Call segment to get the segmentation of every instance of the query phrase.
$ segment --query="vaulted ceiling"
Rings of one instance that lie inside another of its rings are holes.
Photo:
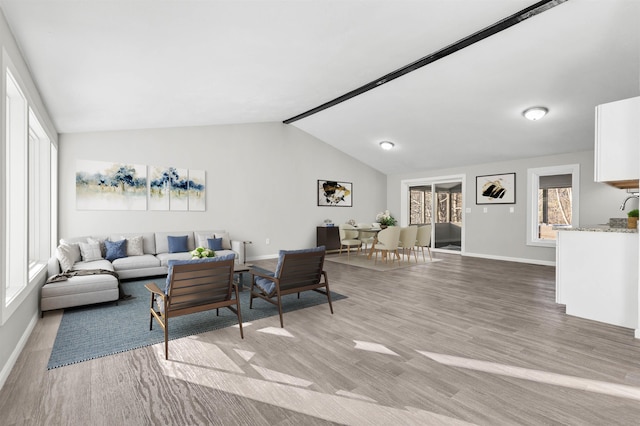
[[[0,5],[15,36],[59,133],[281,121],[298,115],[450,45],[536,3],[529,0],[304,0],[182,0],[0,0]],[[595,105],[640,95],[640,0],[569,0],[459,51],[344,102],[291,124],[385,173],[409,172],[593,149]],[[521,111],[536,104],[549,108],[548,116],[536,123],[523,119]],[[393,151],[383,152],[377,145],[384,139],[396,143]]]

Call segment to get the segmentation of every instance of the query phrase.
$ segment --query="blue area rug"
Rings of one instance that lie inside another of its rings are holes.
[[[164,342],[164,334],[162,329],[154,319],[153,331],[149,331],[149,315],[150,293],[144,287],[145,283],[154,282],[163,289],[165,277],[158,278],[126,282],[122,284],[126,294],[133,295],[132,299],[119,301],[118,305],[110,303],[65,309],[48,364],[48,370],[68,365]],[[197,313],[174,318],[170,320],[169,335],[170,340],[235,325],[237,321],[236,315],[226,308],[220,310],[220,316],[216,317],[215,310]],[[249,294],[246,278],[250,280],[251,274],[245,274],[245,291],[240,292],[242,323],[278,315],[277,307],[263,300],[254,299],[253,309],[249,309]],[[300,300],[295,294],[283,296],[283,313],[321,304],[327,304],[327,297],[312,291],[307,291],[300,294]],[[332,302],[347,297],[331,291]],[[277,319],[272,326],[280,326]],[[331,314],[327,305],[327,314]]]

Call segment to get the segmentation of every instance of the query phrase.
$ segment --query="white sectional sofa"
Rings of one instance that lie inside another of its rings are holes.
[[[198,247],[208,247],[207,238],[222,238],[222,250],[215,250],[217,256],[234,253],[237,262],[244,262],[243,255],[242,242],[230,240],[227,232],[223,230],[214,230],[210,231],[189,231],[138,233],[124,233],[79,237],[62,239],[56,254],[48,261],[48,275],[50,279],[57,276],[61,281],[47,282],[41,289],[41,312],[76,306],[119,300],[118,277],[104,273],[63,277],[59,275],[66,270],[91,272],[99,270],[114,271],[121,280],[127,279],[166,275],[168,261],[174,259],[182,260],[191,259],[191,251]],[[105,253],[104,241],[115,242],[123,240],[138,242],[142,236],[142,247],[134,254],[112,260],[104,259]],[[171,252],[169,244],[169,237],[185,237],[187,251]],[[87,248],[98,241],[101,246],[101,253],[90,255]]]

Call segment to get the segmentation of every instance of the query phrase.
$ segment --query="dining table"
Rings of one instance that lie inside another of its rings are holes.
[[[362,235],[362,233],[373,233],[374,235],[374,239],[371,245],[371,247],[367,256],[368,259],[371,259],[375,249],[375,244],[378,242],[377,237],[378,233],[383,229],[379,227],[354,227],[356,228],[354,229],[359,231],[358,238],[361,239]]]

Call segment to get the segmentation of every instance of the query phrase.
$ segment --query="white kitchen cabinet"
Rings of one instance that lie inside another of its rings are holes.
[[[621,188],[638,188],[638,180],[640,176],[640,166],[638,162],[640,155],[640,96],[628,99],[603,104],[596,107],[595,168],[595,181],[608,183]]]
[[[600,232],[595,228],[591,230],[571,230],[559,231],[557,235],[556,268],[556,302],[566,305],[566,314],[629,328],[636,330],[636,337],[640,328],[638,313],[638,255],[639,251],[638,234],[626,229],[615,232]]]

